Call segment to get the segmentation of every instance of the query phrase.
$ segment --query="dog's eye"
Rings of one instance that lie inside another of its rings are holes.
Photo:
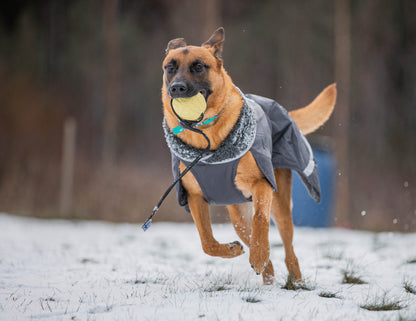
[[[165,69],[167,73],[172,74],[176,72],[177,68],[177,66],[173,64],[169,64],[167,65],[166,65]]]
[[[201,63],[196,63],[192,65],[190,69],[191,69],[191,72],[195,73],[199,73],[203,71],[204,69],[204,65]]]

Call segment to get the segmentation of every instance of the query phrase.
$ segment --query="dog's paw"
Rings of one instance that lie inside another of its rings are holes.
[[[220,244],[220,246],[218,250],[218,255],[216,256],[220,256],[224,258],[233,258],[243,254],[244,253],[244,249],[240,242],[237,241],[233,242],[224,244]]]
[[[274,280],[274,270],[272,262],[271,263],[270,259],[265,269],[262,273],[263,279],[263,284],[265,285],[269,285],[273,284]]]
[[[211,256],[214,256],[226,258],[232,258],[243,254],[244,252],[243,246],[242,246],[240,242],[236,241],[234,242],[221,244],[217,242],[213,244],[211,244],[207,243],[203,244],[203,249],[205,253]]]
[[[231,257],[233,257],[241,255],[245,253],[242,244],[238,241],[233,241],[235,242],[228,243],[228,245],[232,255]]]
[[[269,261],[270,252],[270,248],[269,244],[263,245],[263,246],[259,244],[255,245],[251,244],[250,249],[250,256],[249,261],[251,265],[251,266],[258,275],[263,272],[266,268]]]
[[[230,250],[234,250],[235,249],[241,251],[242,251],[242,255],[244,253],[244,249],[242,245],[239,241],[233,241],[235,242],[228,243]]]

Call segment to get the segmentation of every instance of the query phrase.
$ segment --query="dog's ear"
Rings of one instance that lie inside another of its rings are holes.
[[[223,43],[225,39],[225,32],[223,27],[220,27],[215,31],[207,41],[202,44],[202,47],[204,47],[210,50],[216,59],[221,60],[221,58]]]
[[[187,45],[184,38],[177,38],[170,41],[169,42],[166,49],[166,53],[167,55],[170,50],[182,47],[185,47]]]

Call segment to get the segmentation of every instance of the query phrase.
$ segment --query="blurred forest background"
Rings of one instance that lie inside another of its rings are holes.
[[[241,90],[274,98],[289,110],[303,106],[328,85],[336,80],[339,93],[335,114],[316,136],[329,136],[338,164],[338,204],[334,217],[336,225],[362,229],[416,231],[416,2],[411,0],[318,0],[310,1],[256,0],[174,0],[72,0],[52,1],[4,0],[0,6],[0,211],[42,217],[61,217],[143,222],[171,181],[170,155],[161,130],[162,112],[160,94],[162,79],[161,64],[167,42],[172,38],[183,37],[191,44],[202,44],[218,26],[225,26],[224,66]],[[157,220],[189,221],[192,217],[177,205],[173,192],[158,214]]]

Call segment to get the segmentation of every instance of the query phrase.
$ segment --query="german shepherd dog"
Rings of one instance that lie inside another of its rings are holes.
[[[199,127],[211,140],[211,150],[216,150],[227,137],[238,120],[243,106],[241,95],[224,68],[221,56],[225,34],[223,28],[218,28],[209,39],[200,46],[187,45],[183,37],[169,41],[166,51],[166,56],[163,62],[163,77],[162,98],[165,121],[170,131],[181,124],[171,107],[171,99],[195,96],[199,91],[205,98],[207,107],[203,117],[207,119],[219,115],[214,121]],[[289,273],[297,283],[302,280],[299,264],[292,245],[293,233],[293,224],[291,212],[292,204],[291,195],[292,173],[290,169],[273,169],[278,191],[273,189],[258,166],[251,152],[247,151],[241,158],[238,164],[234,183],[244,196],[252,199],[252,202],[227,206],[232,225],[240,238],[249,249],[249,261],[256,274],[262,273],[264,284],[273,284],[274,270],[270,258],[269,229],[271,216],[279,230],[285,251],[285,262]],[[237,241],[225,244],[220,243],[214,238],[211,227],[209,207],[197,180],[190,170],[180,181],[186,192],[190,211],[199,233],[203,249],[208,255],[226,258],[233,258],[244,253],[243,246]],[[288,112],[304,135],[314,132],[327,121],[333,111],[337,93],[335,83],[325,89],[306,107]],[[177,135],[182,142],[198,149],[206,149],[207,143],[203,136],[190,130],[186,130]],[[181,161],[179,168],[181,172],[187,167]]]

